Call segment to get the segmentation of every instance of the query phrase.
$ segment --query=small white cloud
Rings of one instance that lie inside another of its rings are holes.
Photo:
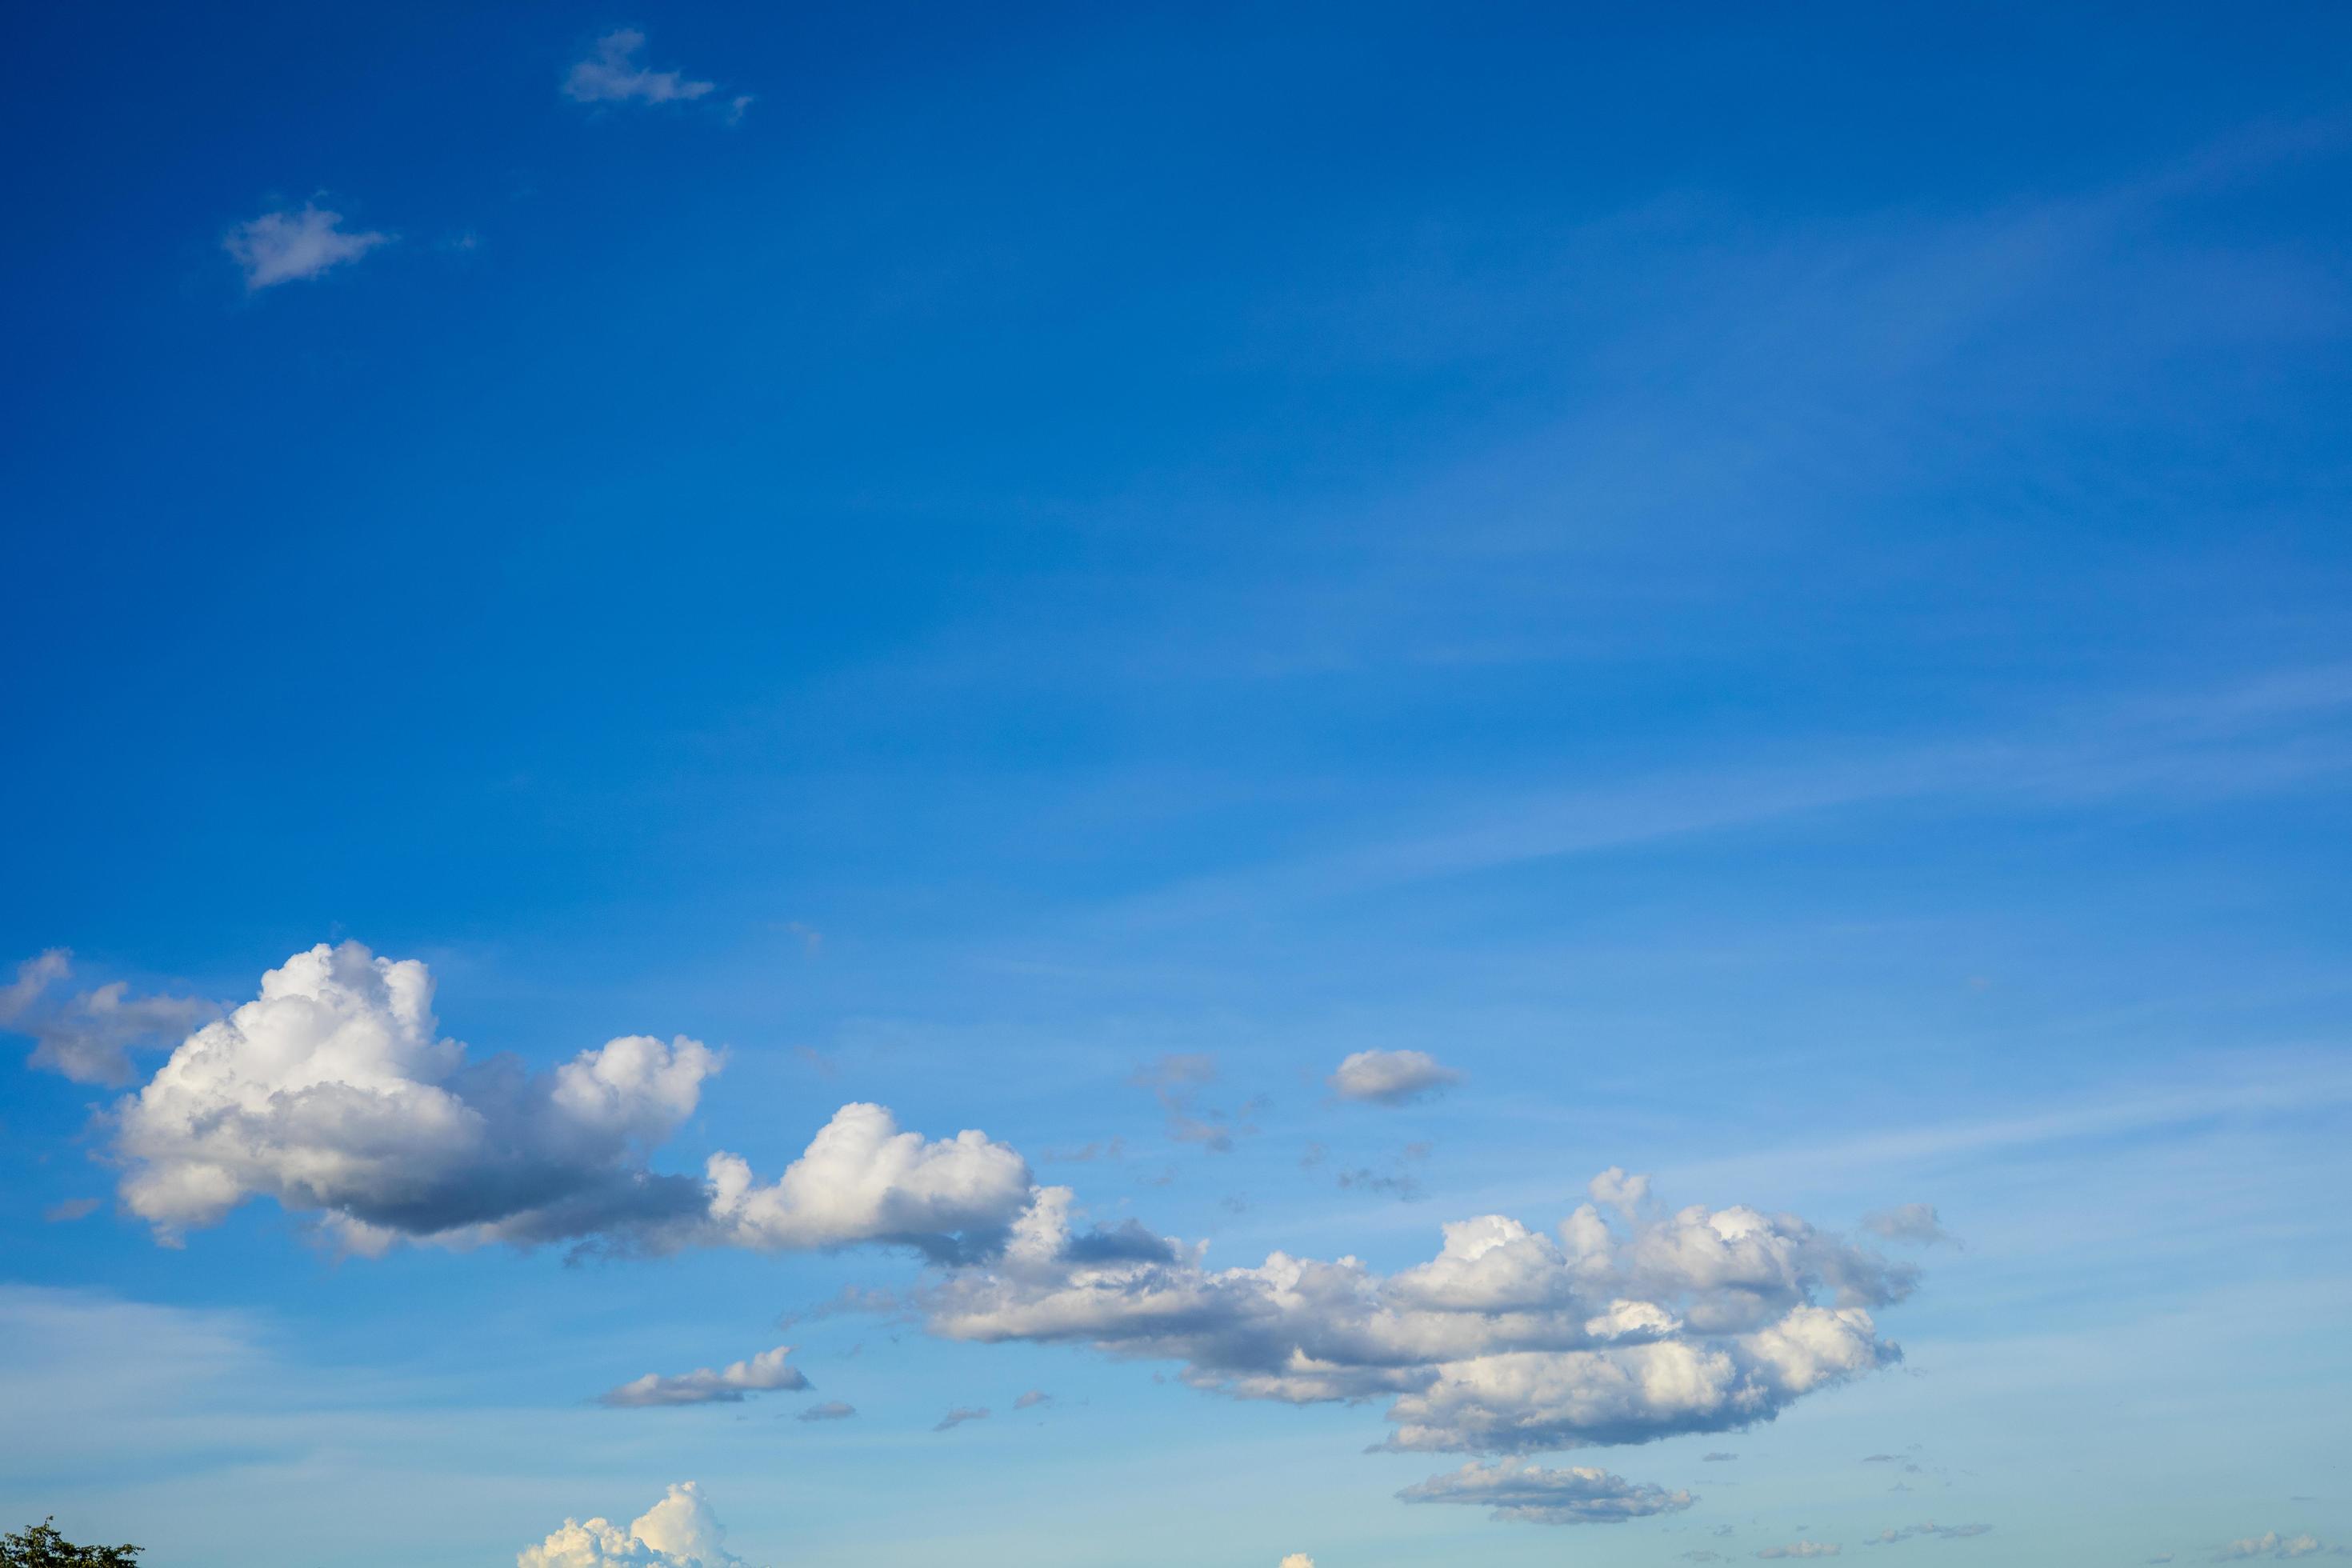
[[[1334,1095],[1342,1101],[1396,1105],[1427,1098],[1462,1081],[1462,1074],[1442,1065],[1426,1053],[1415,1050],[1365,1050],[1348,1056],[1327,1081]]]
[[[639,66],[635,58],[646,40],[643,34],[634,29],[620,29],[599,38],[591,56],[575,63],[564,80],[564,95],[583,103],[625,101],[663,102],[698,100],[716,89],[714,81],[689,79],[677,70],[654,71]],[[736,115],[750,101],[748,98],[739,100]]]
[[[786,1362],[793,1346],[777,1347],[719,1370],[704,1368],[678,1375],[647,1374],[604,1393],[599,1402],[612,1407],[636,1408],[716,1403],[740,1403],[749,1394],[782,1390],[802,1391],[811,1386],[803,1374]]]
[[[1784,1546],[1775,1546],[1760,1549],[1756,1554],[1759,1558],[1770,1560],[1790,1559],[1811,1559],[1841,1555],[1841,1547],[1835,1543],[1825,1543],[1809,1541],[1799,1541]]]
[[[1488,1507],[1493,1519],[1554,1524],[1610,1523],[1685,1510],[1696,1500],[1688,1491],[1669,1491],[1652,1484],[1630,1482],[1618,1476],[1592,1468],[1545,1468],[1518,1458],[1507,1458],[1492,1464],[1470,1463],[1399,1491],[1398,1497],[1408,1503],[1450,1503]]]
[[[987,1407],[959,1407],[950,1408],[932,1430],[938,1432],[944,1432],[969,1422],[987,1419],[992,1412]]]
[[[1283,1557],[1277,1568],[1315,1568],[1314,1560],[1306,1553],[1293,1552]]]
[[[1953,1242],[1955,1238],[1942,1227],[1936,1206],[1924,1203],[1911,1203],[1865,1215],[1862,1222],[1863,1227],[1884,1239],[1924,1246]]]
[[[840,1401],[829,1401],[813,1406],[800,1414],[796,1419],[804,1422],[820,1422],[847,1419],[855,1416],[857,1413],[853,1405]]]
[[[1016,1411],[1049,1405],[1055,1402],[1053,1395],[1041,1390],[1033,1389],[1024,1393],[1015,1399],[1014,1405]]]
[[[724,1533],[694,1482],[672,1484],[666,1495],[625,1531],[600,1517],[582,1521],[569,1519],[540,1544],[526,1547],[517,1555],[517,1568],[740,1568],[740,1559],[723,1549]]]
[[[396,237],[378,231],[344,231],[342,215],[306,203],[301,208],[268,212],[235,228],[224,238],[224,248],[244,271],[247,291],[256,291],[287,282],[315,279],[334,268],[358,259]]]

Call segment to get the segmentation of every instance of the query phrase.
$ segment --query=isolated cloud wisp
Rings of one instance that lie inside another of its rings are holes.
[[[1462,1073],[1444,1066],[1428,1054],[1416,1050],[1364,1050],[1347,1056],[1326,1081],[1335,1098],[1347,1102],[1396,1105],[1429,1098],[1462,1081]]]
[[[1927,1246],[1955,1240],[1942,1226],[1936,1206],[1923,1203],[1911,1203],[1865,1215],[1861,1222],[1863,1228],[1885,1240]]]
[[[27,1066],[58,1073],[78,1083],[120,1086],[133,1076],[130,1053],[134,1049],[166,1045],[221,1010],[215,1005],[197,998],[130,995],[127,982],[114,982],[78,994],[53,997],[50,987],[71,977],[71,952],[61,948],[47,951],[19,965],[14,982],[0,989],[0,1030],[29,1036],[36,1043]]]
[[[716,90],[716,82],[688,79],[677,70],[651,70],[637,64],[636,56],[646,41],[644,33],[625,27],[599,37],[591,54],[574,64],[565,78],[562,89],[567,97],[583,103],[640,101],[647,103],[696,100]],[[732,111],[739,116],[751,100],[747,98],[737,100]]]
[[[1794,1559],[1799,1560],[1822,1558],[1841,1555],[1841,1546],[1836,1543],[1825,1543],[1810,1541],[1799,1541],[1784,1545],[1765,1547],[1755,1553],[1759,1559],[1773,1560]]]
[[[782,1390],[799,1391],[811,1387],[804,1374],[786,1363],[793,1346],[777,1347],[717,1370],[702,1368],[680,1375],[646,1374],[601,1394],[599,1402],[612,1407],[633,1408],[740,1402],[751,1394]]]
[[[308,203],[300,208],[268,212],[234,228],[223,241],[224,247],[243,271],[248,293],[288,282],[315,279],[336,267],[357,260],[396,237],[382,232],[344,230],[342,215]]]
[[[583,1521],[569,1519],[540,1544],[525,1547],[517,1556],[517,1568],[740,1568],[741,1560],[723,1548],[724,1532],[694,1481],[670,1485],[666,1496],[624,1531],[601,1516]]]
[[[1696,1500],[1689,1492],[1630,1481],[1595,1468],[1543,1468],[1519,1458],[1507,1458],[1489,1464],[1473,1461],[1454,1471],[1436,1476],[1399,1491],[1398,1497],[1408,1503],[1452,1503],[1487,1507],[1493,1519],[1554,1524],[1609,1523],[1685,1510]]]
[[[1864,1540],[1864,1545],[1890,1544],[1918,1538],[1948,1540],[1969,1539],[1990,1533],[1993,1527],[1986,1522],[1948,1526],[1927,1522],[1910,1526],[1888,1529]]]

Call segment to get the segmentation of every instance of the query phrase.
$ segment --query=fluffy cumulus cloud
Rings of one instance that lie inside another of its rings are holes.
[[[0,989],[0,1029],[30,1037],[35,1043],[27,1065],[86,1084],[122,1085],[132,1078],[131,1050],[167,1045],[220,1010],[215,1004],[194,998],[131,995],[127,983],[115,982],[73,995],[54,991],[72,976],[71,954],[67,949],[51,949],[19,965],[14,981]]]
[[[563,91],[567,97],[583,103],[693,101],[712,93],[716,88],[714,81],[689,79],[677,70],[653,70],[639,65],[636,56],[646,41],[642,32],[624,28],[600,37],[589,56],[574,64],[564,79]],[[749,98],[738,100],[735,111],[749,104]]]
[[[1408,1503],[1453,1503],[1486,1507],[1494,1519],[1552,1524],[1610,1523],[1689,1509],[1695,1500],[1688,1491],[1667,1491],[1654,1485],[1631,1482],[1601,1469],[1589,1468],[1544,1468],[1519,1458],[1507,1458],[1488,1464],[1474,1461],[1402,1490],[1396,1495]]]
[[[723,1531],[694,1482],[670,1485],[666,1496],[624,1531],[605,1519],[568,1520],[540,1544],[525,1547],[517,1556],[517,1568],[740,1568],[741,1560],[723,1549]]]
[[[2217,1555],[2217,1560],[2231,1561],[2256,1559],[2290,1560],[2327,1556],[2352,1556],[2352,1548],[2329,1543],[2307,1532],[2284,1537],[2273,1530],[2254,1537],[2242,1538],[2226,1544]]]
[[[1315,1568],[1314,1559],[1305,1553],[1288,1553],[1281,1559],[1278,1568]]]
[[[787,1361],[793,1346],[777,1347],[719,1369],[702,1368],[676,1376],[649,1373],[604,1393],[599,1401],[610,1407],[635,1408],[740,1402],[753,1393],[805,1390],[811,1386],[805,1376]]]
[[[833,1247],[860,1242],[892,1242],[912,1246],[940,1258],[966,1257],[989,1250],[1031,1198],[1030,1169],[1021,1154],[973,1130],[933,1142],[898,1128],[889,1110],[875,1104],[845,1105],[774,1184],[759,1185],[747,1161],[730,1153],[717,1154],[709,1161],[709,1221],[718,1241],[767,1251]]]
[[[373,1253],[404,1238],[448,1244],[582,1242],[657,1250],[719,1245],[770,1250],[898,1243],[945,1260],[990,1247],[1030,1199],[1029,1168],[1019,1154],[973,1131],[935,1142],[899,1129],[885,1107],[845,1105],[773,1184],[761,1185],[741,1156],[716,1154],[701,1177],[653,1173],[647,1157],[698,1110],[703,1087],[720,1068],[719,1056],[694,1039],[622,1036],[539,1075],[507,1056],[474,1060],[464,1045],[438,1035],[428,968],[348,943],[300,952],[263,977],[258,997],[187,1036],[145,1087],[117,1103],[111,1116],[124,1204],[171,1240],[257,1196],[319,1217],[350,1249]]]
[[[464,1045],[437,1036],[430,975],[423,963],[378,958],[358,943],[314,947],[264,975],[259,996],[185,1038],[146,1086],[114,1110],[115,1152],[127,1167],[120,1190],[126,1205],[166,1237],[215,1222],[246,1199],[268,1195],[289,1210],[318,1213],[355,1250],[378,1250],[399,1237],[528,1242],[649,1230],[676,1224],[707,1206],[701,1182],[648,1173],[643,1156],[692,1113],[719,1058],[698,1042],[628,1036],[583,1052],[548,1075],[530,1075],[509,1058],[471,1062]]]
[[[1180,1361],[1189,1384],[1244,1398],[1304,1403],[1386,1398],[1391,1449],[1512,1454],[1738,1428],[1770,1418],[1794,1400],[1898,1360],[1870,1314],[1911,1292],[1914,1272],[1791,1215],[1695,1206],[1668,1214],[1651,1204],[1645,1181],[1612,1170],[1551,1237],[1499,1215],[1451,1223],[1434,1259],[1385,1277],[1350,1256],[1327,1262],[1276,1252],[1256,1267],[1210,1270],[1200,1250],[1139,1230],[1077,1232],[1067,1188],[1041,1188],[997,1255],[940,1275],[917,1300],[932,1332],[956,1340],[1089,1343],[1113,1355]]]
[[[1333,1095],[1342,1101],[1387,1105],[1402,1104],[1433,1096],[1461,1081],[1462,1074],[1443,1065],[1427,1054],[1417,1050],[1364,1050],[1349,1055],[1327,1081]]]
[[[395,237],[383,232],[345,230],[343,215],[307,203],[300,208],[268,212],[234,228],[223,240],[224,248],[244,273],[247,291],[257,291],[288,282],[315,279],[339,266],[356,261]]]

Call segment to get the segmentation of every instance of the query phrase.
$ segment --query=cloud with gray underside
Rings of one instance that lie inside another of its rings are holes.
[[[615,1408],[639,1408],[740,1402],[752,1394],[777,1391],[803,1391],[811,1386],[804,1374],[786,1362],[793,1346],[779,1346],[720,1369],[701,1368],[683,1374],[667,1375],[649,1373],[604,1392],[598,1402]]]

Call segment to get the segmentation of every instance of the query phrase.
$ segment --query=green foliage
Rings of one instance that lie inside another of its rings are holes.
[[[66,1541],[47,1521],[25,1531],[0,1536],[0,1568],[136,1568],[141,1549],[134,1546],[78,1546]]]

